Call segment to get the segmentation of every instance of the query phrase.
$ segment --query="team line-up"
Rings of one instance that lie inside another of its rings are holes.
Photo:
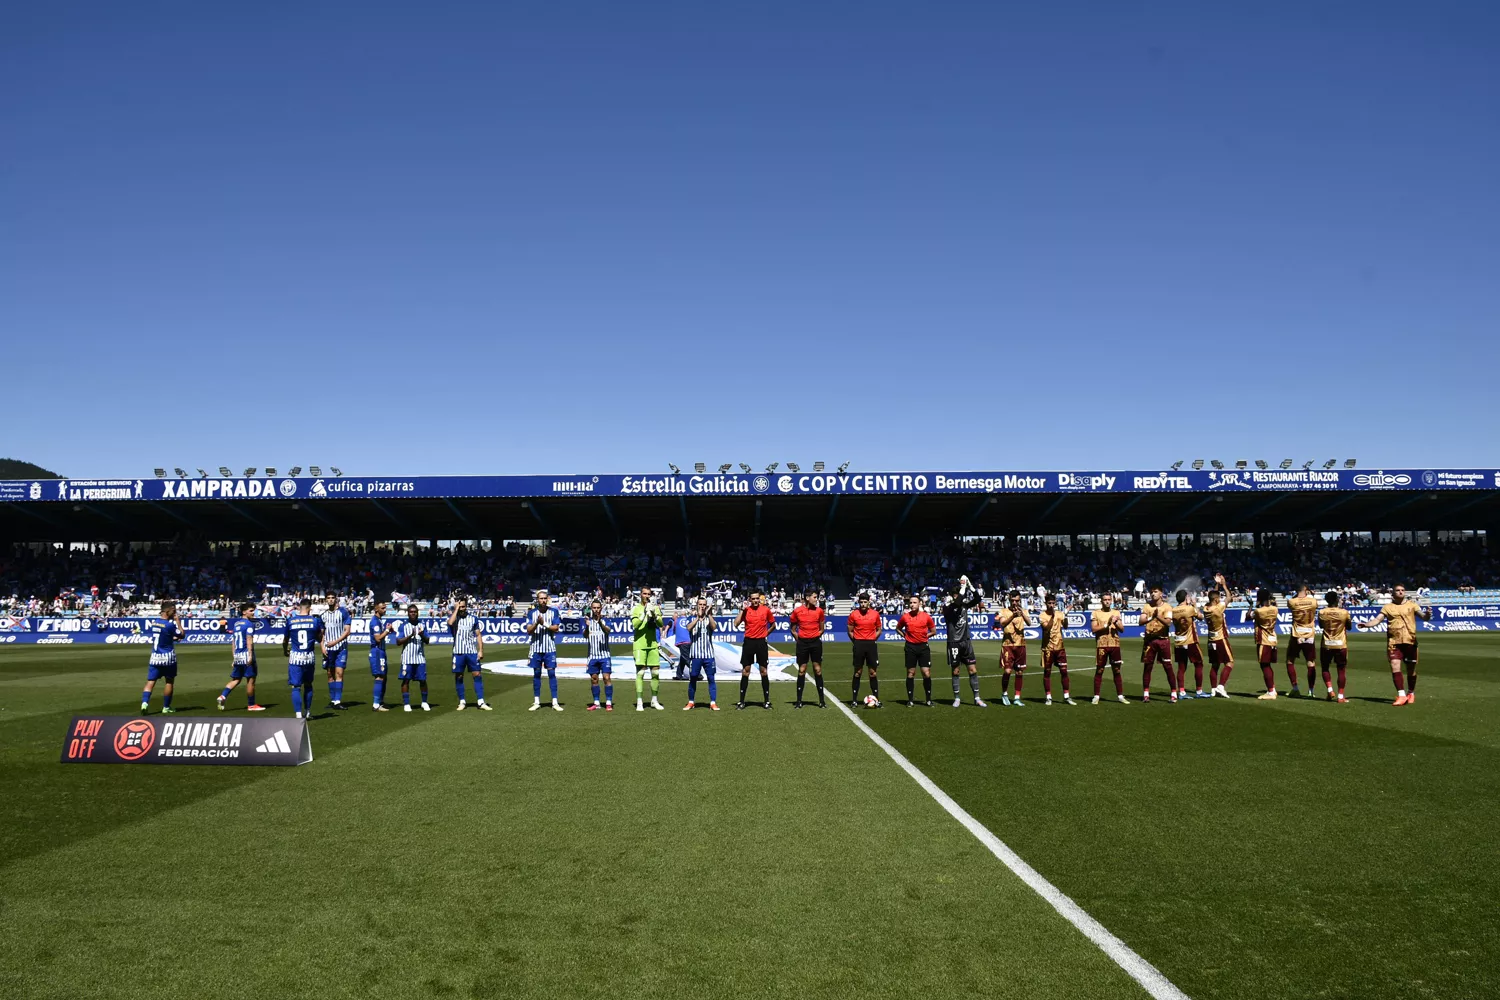
[[[1161,664],[1170,701],[1224,696],[1235,663],[1225,619],[1230,595],[1221,575],[1202,607],[1183,589],[1171,605],[1157,586],[1140,612],[1143,701],[1149,701],[1154,666]],[[687,710],[697,708],[697,684],[706,677],[710,710],[718,712],[714,618],[706,599],[699,597],[693,610],[669,617],[645,587],[630,613],[637,710],[659,709],[663,628],[680,628],[689,644],[683,656],[689,663]],[[295,718],[311,718],[318,657],[327,676],[330,709],[341,710],[352,615],[336,603],[317,616],[305,596],[287,622],[282,645]],[[1292,696],[1299,696],[1297,661],[1306,663],[1308,697],[1314,696],[1319,665],[1328,700],[1344,703],[1349,632],[1360,626],[1331,591],[1323,608],[1305,585],[1287,602],[1293,623],[1284,658]],[[1002,705],[1020,707],[1027,660],[1026,628],[1040,628],[1045,705],[1053,704],[1052,672],[1058,670],[1062,702],[1073,706],[1063,633],[1068,619],[1051,594],[1034,620],[1014,591],[993,619],[1002,636]],[[377,601],[369,621],[373,711],[385,712],[388,643],[399,649],[399,679],[404,712],[412,711],[410,684],[418,683],[420,710],[429,711],[426,652],[430,640],[416,604],[408,604],[405,618],[387,617],[387,602]],[[1396,587],[1392,598],[1364,628],[1386,626],[1388,658],[1398,706],[1414,704],[1418,662],[1417,619],[1429,620],[1432,613]],[[966,667],[973,705],[985,708],[968,614],[984,607],[984,593],[964,576],[942,600],[954,708],[961,706],[960,679]],[[478,710],[489,711],[482,674],[484,643],[481,623],[460,597],[448,616],[458,711],[468,708],[464,678],[470,675]],[[759,667],[763,709],[771,709],[768,638],[775,617],[760,591],[753,591],[732,627],[744,631],[737,709],[745,709],[752,668]],[[541,677],[546,672],[553,711],[564,711],[557,697],[557,639],[563,620],[540,590],[525,623],[533,681],[532,712],[542,708]],[[790,616],[796,646],[797,708],[801,708],[810,666],[819,708],[826,707],[822,661],[826,610],[811,591]],[[932,706],[931,646],[937,623],[914,595],[896,625],[903,640],[907,706],[916,705],[915,682],[920,673],[924,705]],[[862,704],[880,708],[878,668],[881,614],[863,593],[846,620],[854,657],[850,705],[859,706],[862,675],[868,669],[871,693]],[[170,600],[149,627],[151,651],[140,711],[147,713],[157,680],[163,681],[162,713],[170,713],[177,668],[176,645],[186,636]],[[1106,593],[1089,621],[1096,645],[1092,704],[1099,704],[1105,666],[1111,668],[1117,701],[1127,703],[1123,687],[1122,616]],[[221,622],[232,638],[232,676],[216,700],[222,711],[234,689],[244,682],[250,711],[266,710],[256,702],[255,605],[246,601],[235,619]],[[582,624],[593,699],[587,710],[613,712],[612,653],[601,603],[595,600]],[[1253,612],[1255,645],[1266,688],[1260,699],[1276,699],[1277,607],[1271,592],[1262,589]],[[1204,687],[1204,659],[1196,626],[1201,620],[1207,631],[1209,684]],[[1194,669],[1195,692],[1185,686],[1189,665]]]

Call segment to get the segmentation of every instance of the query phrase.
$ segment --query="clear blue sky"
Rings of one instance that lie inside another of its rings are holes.
[[[6,370],[0,451],[78,476],[142,475],[154,466],[336,465],[361,474],[658,470],[669,461],[853,461],[855,468],[1151,468],[1181,457],[1358,458],[1367,466],[1494,465],[1500,288],[1500,6],[1478,2],[1183,4],[860,3],[135,3],[11,5],[0,28],[0,326]]]

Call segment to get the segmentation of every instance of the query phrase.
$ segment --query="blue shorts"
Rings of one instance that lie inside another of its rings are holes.
[[[608,658],[590,659],[587,664],[587,673],[591,675],[596,675],[600,673],[608,674],[612,674],[612,659]]]
[[[147,681],[153,681],[160,679],[173,680],[177,675],[178,670],[175,660],[173,662],[161,665],[152,665],[148,666],[148,670]]]
[[[716,660],[713,658],[693,658],[690,660],[691,666],[691,677],[696,678],[700,675],[700,671],[706,675],[712,676],[716,671]]]
[[[473,653],[454,654],[452,662],[452,673],[460,673],[467,671],[478,672],[480,668],[478,655]]]
[[[549,653],[531,653],[529,659],[529,666],[534,671],[541,669],[544,665],[548,671],[555,671],[557,664],[557,657],[555,652]]]
[[[315,677],[316,664],[310,662],[306,664],[288,664],[288,682],[290,687],[310,687]]]
[[[427,681],[427,665],[424,661],[413,664],[402,663],[400,667],[399,678],[403,681],[417,680],[423,682]]]
[[[323,665],[325,669],[342,668],[346,666],[347,662],[348,647],[346,645],[338,649],[325,653],[323,659]]]
[[[256,662],[252,662],[245,664],[235,664],[232,666],[231,679],[256,678],[258,673],[258,668]]]
[[[369,663],[371,674],[377,677],[387,675],[387,666],[386,653],[384,649],[377,649],[371,648],[369,655]]]

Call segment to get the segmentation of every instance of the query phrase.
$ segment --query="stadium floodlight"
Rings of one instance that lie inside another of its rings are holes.
[[[1293,463],[1293,459],[1287,458],[1281,461],[1279,467],[1284,470],[1292,468]]]
[[[815,461],[813,465],[813,470],[815,473],[825,471],[826,465],[824,461]]]
[[[1265,460],[1261,459],[1257,459],[1255,462],[1256,467],[1261,470],[1264,470],[1268,468],[1268,464]]]
[[[308,467],[308,470],[310,475],[314,477],[320,477],[322,474],[321,467],[314,465]]]
[[[1356,459],[1354,458],[1345,459],[1344,468],[1348,469],[1352,469],[1356,467]]]
[[[174,471],[176,475],[179,479],[185,478],[186,474],[182,468],[174,467]]]
[[[1224,463],[1220,460],[1214,459],[1209,462],[1215,470],[1222,470],[1224,467]]]
[[[1313,461],[1309,460],[1302,465],[1303,470],[1310,470],[1313,466]]]
[[[1236,460],[1235,467],[1238,470],[1244,470],[1248,468],[1248,461],[1242,459],[1240,460]]]
[[[1335,468],[1337,464],[1337,459],[1328,459],[1323,465],[1323,469],[1327,470]]]
[[[841,474],[845,473],[848,469],[850,462],[847,461],[842,463],[838,466],[837,471],[840,475]]]
[[[724,474],[729,472],[732,467],[732,463],[722,463],[718,469],[719,474]]]
[[[249,467],[244,470],[244,475],[246,478],[253,477],[257,470],[255,467]]]
[[[776,462],[770,462],[766,467],[765,471],[769,473],[775,473],[780,463]]]
[[[1205,463],[1203,459],[1194,459],[1191,464],[1191,468],[1196,471],[1202,470]]]
[[[266,467],[264,470],[265,475],[268,477],[274,477],[278,474],[276,469],[272,467]]]
[[[1182,460],[1176,460],[1170,467],[1172,471],[1179,471],[1182,465],[1184,464]]]
[[[155,478],[162,479],[166,477],[166,470],[163,468],[154,468],[153,470]]]
[[[343,473],[341,469],[337,467],[330,467],[330,471],[331,471],[334,477],[342,477]]]
[[[751,472],[751,466],[742,462],[737,464],[738,465],[742,473],[747,474]]]
[[[673,463],[667,463],[669,468],[673,474],[680,474],[681,472],[680,468]]]
[[[793,462],[787,462],[786,464],[788,469],[793,473],[797,473],[800,472],[800,467],[797,463]]]
[[[706,463],[702,462],[694,462],[695,473],[702,474],[706,472]]]
[[[301,473],[302,469],[300,466],[293,466],[289,471],[289,475],[293,477],[297,477]]]
[[[207,478],[208,474],[205,470],[200,467],[195,470],[198,472],[200,478]]]
[[[220,466],[218,470],[221,477],[227,478],[232,477],[232,472],[230,468],[225,466]]]

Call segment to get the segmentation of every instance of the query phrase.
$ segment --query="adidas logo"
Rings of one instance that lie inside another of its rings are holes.
[[[269,753],[293,753],[285,737],[283,730],[278,730],[273,736],[255,748],[256,752]]]

